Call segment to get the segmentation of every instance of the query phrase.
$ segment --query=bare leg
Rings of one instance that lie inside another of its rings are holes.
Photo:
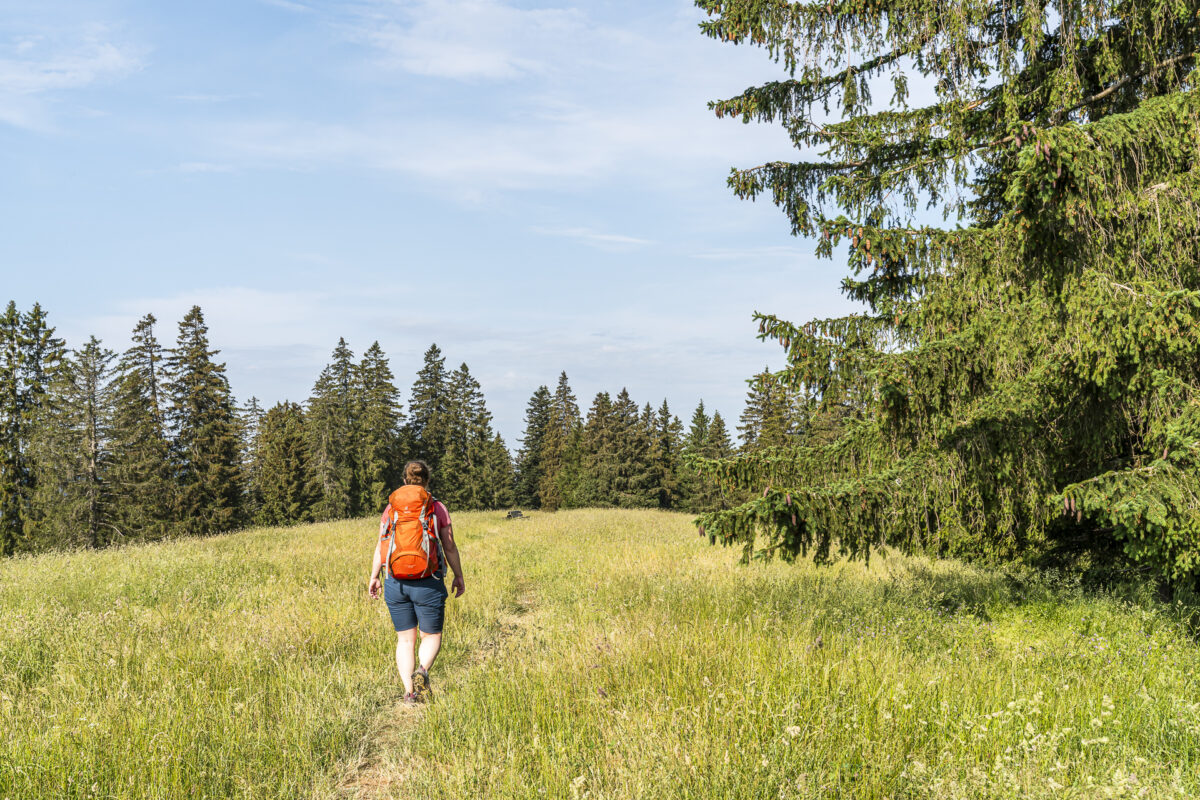
[[[431,669],[440,649],[443,634],[439,633],[432,634],[422,632],[419,650],[420,665],[428,672]]]
[[[414,646],[416,639],[417,629],[414,628],[397,632],[396,663],[406,693],[410,693],[414,690],[411,677],[415,667]]]

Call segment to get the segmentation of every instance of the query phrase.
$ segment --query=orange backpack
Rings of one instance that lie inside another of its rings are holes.
[[[406,580],[419,579],[434,575],[439,565],[439,553],[437,525],[434,509],[435,500],[422,486],[405,485],[392,492],[385,512],[388,516],[387,524],[381,536],[379,545],[382,563],[393,578]]]

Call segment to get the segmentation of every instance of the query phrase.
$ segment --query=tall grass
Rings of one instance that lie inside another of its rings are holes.
[[[711,797],[1175,797],[1200,795],[1200,653],[1167,610],[1013,582],[997,572],[894,556],[864,565],[736,565],[736,553],[703,545],[686,517],[658,512],[579,511],[506,522],[494,514],[455,515],[469,593],[449,606],[445,648],[433,675],[437,703],[411,714],[398,709],[390,627],[383,605],[362,599],[372,529],[369,521],[320,525],[105,552],[19,559],[0,564],[0,798],[75,797],[308,797],[351,796],[544,798]]]

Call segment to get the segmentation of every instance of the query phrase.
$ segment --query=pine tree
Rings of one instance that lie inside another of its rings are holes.
[[[315,384],[307,405],[306,423],[313,469],[319,495],[314,513],[316,519],[324,520],[348,518],[360,512],[359,503],[362,499],[355,462],[360,425],[361,403],[354,389],[359,381],[351,350],[341,337],[332,355],[333,361],[323,369]]]
[[[262,499],[254,522],[261,525],[288,525],[311,520],[317,501],[317,486],[312,470],[302,408],[297,403],[280,402],[267,411],[257,432],[255,445],[254,494]]]
[[[262,497],[259,491],[261,482],[257,471],[260,460],[258,450],[260,442],[259,433],[266,413],[256,396],[251,396],[244,406],[238,409],[237,416],[240,434],[242,461],[241,468],[246,492],[243,509],[246,519],[257,520],[262,506]]]
[[[20,345],[21,317],[14,302],[10,301],[0,321],[0,556],[13,553],[23,535],[24,527],[24,515],[22,509],[22,488],[26,481],[21,450],[22,418],[20,378],[22,353]]]
[[[544,473],[543,450],[547,429],[549,425],[553,399],[547,387],[542,384],[534,393],[527,405],[525,420],[525,432],[517,459],[516,474],[516,504],[530,508],[541,508],[540,484]]]
[[[618,438],[624,433],[609,392],[600,391],[595,396],[582,427],[582,460],[580,474],[568,506],[609,507],[616,505],[621,453]]]
[[[793,400],[788,389],[772,374],[765,369],[748,382],[750,386],[738,429],[742,442],[742,450],[751,452],[768,448],[786,446],[797,434],[797,423]]]
[[[485,491],[484,507],[490,509],[502,509],[509,508],[513,505],[515,493],[515,476],[512,457],[501,435],[497,432],[488,444],[484,457],[482,480]]]
[[[356,373],[356,392],[360,405],[360,419],[355,462],[358,473],[357,484],[359,492],[356,508],[360,514],[382,507],[390,491],[403,482],[402,470],[405,458],[404,433],[404,415],[399,394],[393,383],[394,377],[387,358],[376,340],[365,353]]]
[[[489,451],[493,444],[494,432],[491,426],[491,414],[487,409],[481,387],[464,363],[449,376],[449,404],[447,410],[441,474],[439,481],[441,496],[454,507],[466,509],[490,508],[492,491],[486,471]]]
[[[560,375],[554,395],[542,448],[542,474],[538,492],[543,509],[556,510],[572,499],[576,492],[580,478],[580,461],[582,457],[581,424],[577,402],[564,370]]]
[[[616,501],[618,506],[630,508],[645,508],[658,506],[658,488],[655,484],[653,461],[656,456],[654,449],[655,422],[653,409],[648,402],[639,413],[637,404],[624,387],[614,404],[620,426],[620,433],[618,437],[618,476],[616,488]]]
[[[156,320],[152,314],[148,314],[136,324],[132,334],[132,344],[119,361],[114,379],[111,460],[109,479],[114,497],[113,518],[115,527],[126,540],[158,540],[170,530],[172,516],[171,504],[174,493],[168,442],[165,431],[161,386],[164,355],[153,331]]]
[[[36,492],[38,476],[44,473],[36,462],[34,439],[52,432],[38,429],[48,417],[46,411],[51,401],[50,386],[62,364],[65,348],[63,341],[54,336],[54,329],[48,325],[46,315],[38,303],[29,312],[20,316],[15,331],[16,355],[2,370],[15,369],[15,381],[6,384],[16,392],[6,403],[13,415],[9,422],[12,432],[12,472],[17,498],[17,508],[13,519],[17,529],[13,545],[18,549],[36,549],[43,546],[35,540],[39,537],[31,505]],[[16,305],[10,304],[8,318],[16,318]],[[2,327],[6,330],[13,330],[7,321]]]
[[[684,499],[684,487],[681,474],[682,466],[681,460],[683,443],[682,424],[678,417],[671,414],[667,400],[664,398],[662,405],[652,417],[653,422],[652,435],[651,483],[652,489],[657,498],[658,507],[664,509],[674,509],[680,506]]]
[[[175,511],[178,528],[183,533],[203,535],[232,529],[241,522],[243,493],[239,446],[239,429],[234,402],[225,373],[225,364],[212,361],[219,351],[209,349],[208,332],[200,307],[194,305],[180,323],[176,347],[170,350],[166,362],[170,404],[167,415],[172,433],[172,448],[178,483],[178,492]]]
[[[28,418],[29,443],[28,452],[32,472],[25,529],[25,549],[34,550],[80,546],[98,548],[110,544],[120,532],[113,523],[113,499],[109,482],[111,406],[111,362],[115,356],[93,336],[83,348],[60,360],[42,374],[41,398]]]
[[[700,452],[703,458],[720,461],[731,458],[734,454],[735,450],[725,423],[719,412],[714,412]],[[724,510],[729,508],[734,500],[743,496],[726,489],[708,475],[701,475],[700,492],[696,505],[698,510]]]
[[[445,366],[445,360],[436,344],[432,344],[424,355],[424,361],[410,392],[409,437],[418,457],[428,463],[435,476],[441,472],[442,462],[448,443],[450,420],[450,396],[447,388],[449,379]]]
[[[704,485],[712,480],[701,475],[697,468],[698,459],[705,457],[708,429],[711,422],[702,399],[694,411],[689,424],[688,431],[683,440],[679,477],[682,496],[682,505],[690,511],[705,510],[709,507],[703,498],[706,494]]]
[[[852,274],[843,283],[847,296],[867,304],[863,313],[796,326],[775,315],[759,315],[760,334],[783,345],[789,364],[778,378],[818,410],[841,405],[853,409],[832,444],[793,442],[711,466],[712,474],[755,498],[735,509],[706,515],[701,524],[714,539],[753,548],[759,531],[772,552],[867,555],[878,544],[994,558],[1036,555],[1069,541],[1110,548],[1168,581],[1200,576],[1200,400],[1200,262],[1194,245],[1200,193],[1195,166],[1200,143],[1200,99],[1192,77],[1200,34],[1194,3],[982,4],[935,7],[896,0],[867,5],[700,0],[711,17],[701,28],[714,39],[763,45],[790,75],[712,105],[718,116],[781,123],[798,147],[821,157],[797,163],[773,162],[733,173],[729,184],[740,197],[771,196],[784,209],[795,235],[818,236],[818,254],[846,253]],[[919,224],[918,208],[943,206],[952,225]],[[870,90],[891,79],[892,108],[875,105]],[[927,88],[925,106],[911,105],[910,78]]]

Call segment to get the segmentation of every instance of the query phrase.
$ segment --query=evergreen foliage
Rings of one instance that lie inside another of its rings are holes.
[[[511,459],[506,448],[493,430],[481,387],[465,363],[450,375],[441,476],[438,480],[439,496],[454,508],[498,508],[501,498],[511,502],[513,477]]]
[[[738,429],[744,453],[768,448],[785,446],[793,441],[798,432],[796,401],[786,385],[768,370],[764,370],[749,381],[750,386]]]
[[[359,493],[354,506],[356,513],[365,513],[382,507],[391,490],[402,483],[402,471],[407,448],[404,426],[405,418],[400,398],[388,360],[377,340],[364,354],[356,373],[355,399],[359,406],[359,421],[355,442],[357,479],[355,483]]]
[[[423,365],[417,376],[410,393],[408,429],[417,457],[427,463],[435,475],[441,472],[442,460],[449,444],[451,420],[450,411],[451,398],[448,391],[449,376],[445,368],[445,359],[437,345],[433,343],[424,354]]]
[[[21,316],[14,301],[10,301],[0,319],[0,406],[0,556],[14,553],[23,534],[24,520],[21,498],[21,488],[26,482],[22,453],[20,448],[22,428],[22,408],[20,382],[22,353],[20,345]]]
[[[319,494],[315,517],[320,520],[341,519],[354,515],[361,500],[359,481],[361,471],[356,468],[357,438],[360,431],[361,400],[356,391],[359,377],[352,353],[344,338],[340,338],[332,354],[332,362],[323,369],[316,382],[308,402],[307,426],[313,470]]]
[[[768,195],[785,211],[795,235],[818,236],[818,254],[845,253],[852,274],[842,282],[846,295],[865,304],[864,313],[795,325],[771,314],[758,315],[761,337],[781,343],[789,364],[776,378],[836,426],[836,435],[761,448],[708,466],[709,474],[755,499],[700,520],[711,539],[788,555],[867,555],[876,544],[1001,559],[1075,546],[1107,560],[1112,552],[1169,581],[1200,576],[1200,435],[1200,278],[1195,232],[1199,198],[1200,101],[1191,78],[1200,31],[1196,3],[913,4],[904,0],[836,5],[755,0],[699,0],[711,17],[701,28],[711,38],[762,45],[789,75],[711,105],[717,116],[779,123],[813,160],[774,162],[733,172],[729,185],[743,199]],[[959,227],[933,227],[918,217],[921,206],[940,208]],[[910,104],[911,80],[932,92],[931,103]],[[872,96],[890,82],[891,106],[883,109]]]
[[[560,375],[550,408],[549,418],[542,444],[542,472],[539,485],[539,492],[542,508],[553,511],[565,505],[564,501],[571,498],[579,482],[582,447],[582,424],[576,399],[564,370]]]
[[[261,525],[288,525],[311,520],[317,504],[317,484],[313,475],[309,450],[309,441],[305,431],[303,410],[297,403],[281,402],[266,412],[256,433],[254,449],[255,457],[253,494],[261,500],[254,522]]]
[[[113,542],[121,532],[113,523],[114,504],[109,479],[111,456],[111,362],[116,356],[92,336],[82,349],[55,361],[54,366],[43,374],[42,398],[29,416],[29,462],[32,468],[23,550],[36,550],[77,546],[100,548]]]
[[[653,506],[664,509],[674,509],[680,506],[684,496],[684,467],[681,460],[683,443],[683,429],[681,420],[671,413],[666,398],[652,418],[650,464],[651,486],[655,496]]]
[[[244,406],[238,409],[238,416],[241,446],[242,464],[242,474],[245,491],[244,501],[244,512],[247,519],[256,520],[262,507],[262,497],[259,490],[261,485],[260,477],[257,472],[259,461],[258,449],[260,442],[259,434],[266,412],[262,407],[257,397],[251,396]]]
[[[502,509],[514,506],[557,508],[586,506],[682,508],[691,506],[694,477],[685,459],[682,425],[664,400],[660,408],[639,407],[624,388],[616,397],[601,392],[585,425],[565,372],[553,392],[541,385],[529,402],[522,450],[516,464],[493,422],[480,384],[465,363],[449,374],[436,344],[428,350],[413,389],[424,401],[407,421],[387,358],[376,341],[357,363],[343,338],[317,380],[307,408],[286,401],[265,412],[256,397],[237,408],[222,364],[215,362],[202,312],[194,306],[180,323],[176,346],[164,352],[154,333],[155,316],[145,315],[133,329],[131,346],[118,359],[93,337],[78,351],[67,351],[38,305],[24,315],[11,302],[0,322],[0,503],[4,503],[2,553],[156,540],[168,535],[207,535],[248,522],[270,525],[374,513],[390,490],[401,483],[403,463],[419,454],[439,464],[436,493],[455,509]]]
[[[166,388],[170,403],[167,415],[172,435],[172,454],[177,485],[175,519],[180,532],[201,535],[230,530],[242,522],[242,484],[239,427],[235,405],[225,373],[225,365],[212,360],[219,351],[209,349],[208,332],[200,307],[194,306],[180,323],[176,346],[167,353],[166,369],[169,382]]]
[[[173,484],[162,404],[162,375],[164,354],[154,334],[155,317],[149,313],[139,321],[133,331],[131,347],[123,354],[117,366],[113,383],[111,461],[108,479],[115,499],[112,505],[113,524],[125,539],[138,541],[157,540],[169,533]]]
[[[482,498],[483,508],[492,509],[500,509],[511,508],[515,502],[515,492],[516,476],[512,456],[501,435],[497,432],[493,436],[486,448],[480,484],[484,487],[484,494]]]
[[[547,386],[542,385],[534,392],[527,405],[525,420],[525,432],[522,441],[522,447],[517,456],[515,501],[518,505],[534,509],[542,507],[540,485],[545,471],[543,449],[552,407],[552,397]]]

